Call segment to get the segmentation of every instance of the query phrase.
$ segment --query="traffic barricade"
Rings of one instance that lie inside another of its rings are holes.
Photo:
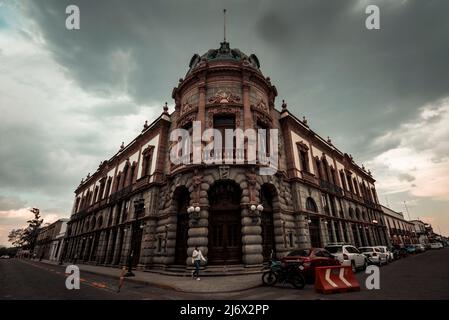
[[[329,293],[335,293],[353,291],[360,291],[360,287],[359,283],[352,270],[351,266],[328,266],[324,267],[317,267],[315,270],[315,291],[326,294]]]

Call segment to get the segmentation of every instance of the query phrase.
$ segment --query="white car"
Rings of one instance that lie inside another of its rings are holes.
[[[433,249],[439,249],[443,248],[442,244],[439,242],[434,242],[430,243],[430,248]]]
[[[329,245],[324,248],[338,259],[341,265],[347,266],[351,266],[353,271],[354,272],[361,269],[364,270],[367,265],[367,259],[365,255],[359,252],[357,248],[351,245]]]
[[[2,255],[1,257],[0,255],[0,259],[10,259],[10,256],[8,255]]]
[[[392,251],[391,252],[387,246],[377,246],[377,248],[379,248],[381,252],[387,255],[387,262],[392,262],[394,259],[394,255]]]
[[[365,255],[372,264],[376,264],[380,266],[383,264],[387,264],[388,262],[388,254],[384,252],[381,252],[380,248],[372,246],[369,246],[365,247],[360,247],[359,250],[361,252]]]

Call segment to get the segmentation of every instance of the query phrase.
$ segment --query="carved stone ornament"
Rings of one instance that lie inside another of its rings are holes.
[[[261,110],[265,112],[268,112],[268,107],[264,100],[262,99],[264,98],[260,98],[259,100],[254,106],[255,109]]]
[[[208,127],[211,128],[213,127],[213,120],[215,115],[224,114],[231,114],[235,115],[235,119],[236,127],[240,127],[241,120],[240,118],[241,112],[240,108],[236,107],[218,107],[214,106],[216,107],[211,107],[207,109],[208,115]]]
[[[220,179],[228,179],[229,177],[229,166],[220,166],[219,169]]]
[[[192,122],[196,120],[196,114],[190,114],[192,115],[187,115],[181,119],[180,120],[178,123],[178,127],[182,127],[188,123]]]
[[[186,113],[192,110],[194,107],[187,102],[185,103],[184,104],[181,109],[181,113]]]
[[[240,103],[240,97],[231,93],[230,91],[224,90],[220,90],[215,93],[215,95],[209,98],[208,101],[211,104],[219,104],[236,103]]]

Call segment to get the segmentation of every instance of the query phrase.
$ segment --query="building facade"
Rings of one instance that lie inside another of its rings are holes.
[[[419,243],[426,246],[429,244],[429,238],[427,232],[426,223],[423,222],[419,220],[412,220],[409,222],[413,223],[415,231],[416,239],[417,237],[418,243]]]
[[[295,248],[322,247],[332,242],[348,242],[357,246],[388,244],[387,230],[371,173],[355,163],[351,156],[338,150],[329,138],[324,140],[310,128],[306,119],[300,120],[288,110],[287,104],[283,102],[279,110],[275,108],[276,88],[261,72],[258,58],[254,54],[249,56],[236,49],[231,49],[228,42],[222,42],[219,49],[212,49],[202,56],[196,54],[192,57],[187,74],[171,92],[176,106],[171,114],[166,104],[161,115],[151,125],[146,122],[141,133],[127,146],[123,144],[114,156],[102,162],[95,173],[86,177],[76,189],[73,210],[68,226],[64,259],[111,266],[123,265],[130,262],[139,268],[153,270],[184,269],[191,265],[190,255],[197,245],[208,258],[208,266],[232,265],[247,270],[252,267],[258,267],[273,254],[280,257]],[[269,131],[270,139],[257,141],[259,147],[256,160],[249,157],[254,136],[245,137],[243,148],[229,147],[224,143],[211,153],[216,162],[208,161],[207,144],[218,144],[216,139],[185,145],[186,152],[179,154],[179,142],[169,137],[175,129],[185,129],[193,137],[198,123],[202,137],[210,128],[223,132],[227,129],[256,129]],[[191,161],[199,149],[199,154],[207,154],[200,162]],[[260,169],[274,169],[273,174],[260,174]],[[172,161],[178,154],[182,161]]]
[[[391,244],[404,246],[405,245],[418,243],[415,230],[415,226],[413,222],[405,220],[402,212],[397,212],[387,207],[381,206],[383,211],[386,225],[388,230],[388,234],[391,242]]]
[[[59,219],[53,223],[48,225],[41,228],[38,235],[36,245],[34,249],[34,255],[36,258],[48,260],[53,261],[58,261],[63,251],[64,239],[66,232],[68,219]]]

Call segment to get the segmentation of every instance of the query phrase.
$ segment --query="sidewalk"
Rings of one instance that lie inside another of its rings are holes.
[[[153,286],[166,289],[171,289],[179,292],[192,293],[227,293],[245,290],[257,287],[262,285],[261,274],[236,275],[220,276],[213,276],[201,277],[201,281],[197,281],[189,277],[185,277],[164,275],[148,272],[132,270],[135,276],[125,278],[125,282],[134,282]],[[81,273],[86,272],[114,278],[118,280],[121,270],[118,268],[78,264]],[[54,261],[42,260],[41,263],[57,265],[58,263]],[[30,260],[32,261],[39,262],[38,260]],[[70,264],[64,263],[65,266]]]

